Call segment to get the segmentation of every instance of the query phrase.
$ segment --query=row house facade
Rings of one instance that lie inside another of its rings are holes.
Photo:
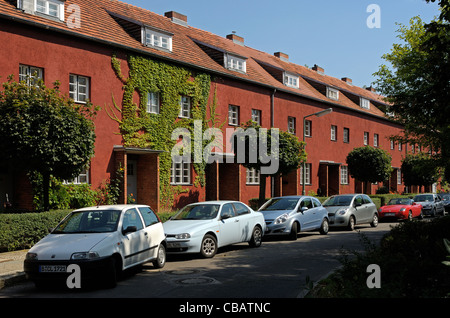
[[[355,86],[347,76],[340,79],[326,75],[325,70],[316,64],[311,68],[290,63],[288,54],[281,52],[270,54],[246,46],[243,38],[234,33],[223,37],[190,26],[186,16],[173,11],[160,15],[116,0],[0,0],[0,75],[3,82],[12,74],[17,79],[31,81],[38,77],[49,87],[58,79],[62,92],[79,104],[89,100],[102,108],[95,119],[96,134],[95,153],[89,168],[73,182],[89,183],[94,189],[113,176],[119,166],[125,169],[122,202],[132,193],[138,203],[149,204],[156,210],[175,209],[194,201],[232,199],[248,203],[250,199],[258,197],[260,174],[236,163],[225,139],[221,149],[213,149],[217,161],[204,165],[170,160],[170,131],[176,127],[192,127],[193,119],[202,120],[203,128],[216,127],[224,132],[250,120],[266,128],[275,127],[289,132],[306,141],[307,162],[304,167],[287,175],[268,178],[265,196],[302,194],[302,178],[305,177],[305,193],[317,193],[323,196],[364,191],[373,194],[381,184],[396,192],[405,192],[400,170],[402,158],[415,147],[395,143],[388,138],[402,133],[402,127],[388,119],[382,110],[385,106],[383,99],[370,87],[366,89]],[[392,156],[393,171],[390,179],[366,189],[349,175],[346,158],[351,149],[366,145],[382,148]],[[31,188],[22,168],[9,163],[0,172],[0,202],[3,206],[6,194],[16,208],[32,209]],[[332,112],[322,117],[308,116],[330,108]],[[135,131],[129,131],[137,124]]]

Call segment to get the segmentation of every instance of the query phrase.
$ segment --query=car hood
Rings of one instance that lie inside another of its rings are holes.
[[[263,215],[265,220],[273,220],[277,218],[279,216],[288,213],[288,214],[292,212],[292,210],[271,210],[267,211],[258,211],[261,212]]]
[[[49,234],[31,248],[29,252],[37,253],[39,260],[70,260],[71,255],[76,252],[86,252],[91,250],[96,245],[107,238],[113,236],[113,233],[90,233],[88,234]]]
[[[381,207],[381,211],[389,210],[390,212],[394,212],[398,211],[403,208],[406,208],[406,205],[389,205]]]
[[[192,233],[204,227],[212,226],[216,222],[215,218],[214,220],[170,220],[163,223],[164,232],[166,235],[170,235],[186,233]]]
[[[347,209],[350,207],[348,206],[329,206],[327,207],[323,207],[329,212],[327,213],[333,214],[337,212],[339,210]]]

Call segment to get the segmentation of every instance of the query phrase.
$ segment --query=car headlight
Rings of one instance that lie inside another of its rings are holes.
[[[181,233],[183,234],[179,234],[175,235],[175,238],[178,239],[187,239],[191,238],[191,235],[188,233]]]
[[[277,218],[274,223],[275,224],[280,224],[286,222],[289,216],[286,212],[285,214],[281,215],[278,217]]]
[[[26,255],[26,259],[29,260],[37,260],[38,258],[38,257],[37,253],[32,253],[28,252]]]
[[[402,212],[406,211],[406,208],[402,208],[401,207],[400,212]]]
[[[86,260],[98,258],[99,256],[97,252],[76,252],[78,253],[73,253],[71,257],[72,260]]]
[[[344,215],[347,211],[347,209],[341,209],[337,211],[336,214],[340,215]]]

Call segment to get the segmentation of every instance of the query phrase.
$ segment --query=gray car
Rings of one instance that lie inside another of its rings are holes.
[[[442,199],[438,194],[427,193],[425,194],[419,194],[414,197],[414,202],[421,204],[423,208],[423,214],[426,215],[435,216],[439,213],[440,213],[445,216],[445,203]]]
[[[327,211],[321,204],[319,200],[313,197],[307,196],[285,196],[283,197],[276,197],[271,199],[262,206],[259,210],[264,216],[267,228],[266,229],[265,235],[287,235],[291,240],[296,240],[298,232],[319,230],[321,234],[327,234],[329,229],[329,223]]]
[[[345,227],[349,230],[353,230],[356,224],[370,223],[371,227],[376,227],[378,224],[378,212],[376,206],[368,196],[364,194],[346,194],[344,195],[337,195],[329,197],[326,201],[323,202],[323,206],[327,209],[330,222],[330,227]]]

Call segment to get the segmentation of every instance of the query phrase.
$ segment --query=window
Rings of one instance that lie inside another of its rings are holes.
[[[305,120],[305,137],[311,137],[312,135],[312,122],[308,120]]]
[[[225,53],[225,67],[230,70],[237,71],[241,72],[246,73],[246,60],[243,58],[237,57],[237,56]]]
[[[62,183],[67,184],[87,184],[89,181],[89,177],[88,170],[83,170],[78,176],[72,180],[66,180]]]
[[[241,215],[250,213],[250,212],[247,207],[244,204],[240,203],[236,203],[238,202],[234,203],[233,204],[235,208],[236,213],[238,216]]]
[[[152,210],[148,207],[141,207],[137,209],[140,211],[140,212],[144,220],[145,226],[147,227],[160,222],[158,218]]]
[[[190,118],[191,104],[191,98],[186,96],[181,96],[179,101],[180,105],[180,112],[179,117],[182,118]]]
[[[35,11],[43,14],[51,16],[63,21],[64,19],[64,3],[60,1],[52,0],[36,0],[36,4]]]
[[[361,97],[360,100],[360,107],[366,109],[370,109],[370,101],[367,99]]]
[[[369,143],[369,132],[364,132],[364,145],[368,145]]]
[[[400,185],[402,184],[402,182],[401,169],[397,169],[397,184]]]
[[[27,65],[19,65],[19,81],[23,81],[27,83],[28,86],[36,86],[39,80],[43,80],[43,69],[38,67],[35,67]]]
[[[172,163],[171,172],[171,176],[170,183],[174,185],[189,184],[190,184],[191,164],[189,163],[181,162],[177,162],[173,161]]]
[[[309,163],[305,163],[305,166],[302,165],[300,169],[300,182],[302,185],[303,181],[303,171],[305,167],[305,184],[311,184],[311,164]]]
[[[230,217],[234,217],[235,215],[233,205],[230,203],[228,203],[223,205],[222,210],[220,216],[222,217],[226,216]]]
[[[313,204],[311,198],[306,198],[302,200],[300,204],[300,208],[305,208],[309,209],[313,208]]]
[[[89,85],[90,79],[87,77],[78,75],[70,74],[70,91],[69,95],[75,102],[84,103],[89,99]]]
[[[239,123],[239,107],[237,106],[230,105],[229,108],[228,116],[229,122],[228,120],[229,125],[237,126]]]
[[[252,121],[256,122],[259,125],[261,125],[261,110],[253,109],[252,110]]]
[[[288,132],[295,135],[296,133],[296,118],[294,117],[288,117]]]
[[[338,100],[339,98],[339,90],[329,87],[327,87],[326,92],[327,97],[334,100]]]
[[[122,230],[126,229],[130,226],[135,226],[138,231],[143,229],[143,225],[140,217],[137,211],[133,208],[126,211],[123,216],[122,225]]]
[[[246,173],[246,184],[249,185],[259,185],[260,183],[260,172],[255,169],[256,168],[250,168],[252,169],[247,168]]]
[[[348,135],[350,135],[349,128],[344,128],[343,131],[343,139],[344,143],[349,143],[349,140],[350,136]]]
[[[340,183],[344,185],[348,184],[348,166],[341,166]]]
[[[402,144],[400,141],[398,144],[398,150],[401,151],[402,151]]]
[[[144,34],[145,32],[144,43],[145,45],[163,49],[170,51],[172,51],[172,35],[166,34],[147,28],[145,28]]]
[[[333,125],[331,125],[331,141],[337,141],[337,126]]]
[[[378,134],[374,134],[374,147],[378,147],[379,137],[379,135]]]
[[[289,87],[295,88],[299,88],[299,78],[297,75],[291,74],[286,72],[284,76],[284,85],[288,86]]]
[[[149,92],[147,95],[147,105],[146,109],[147,113],[159,114],[160,110],[160,102],[159,93],[153,92]]]
[[[390,140],[390,149],[393,150],[394,148],[394,141],[392,140]]]

